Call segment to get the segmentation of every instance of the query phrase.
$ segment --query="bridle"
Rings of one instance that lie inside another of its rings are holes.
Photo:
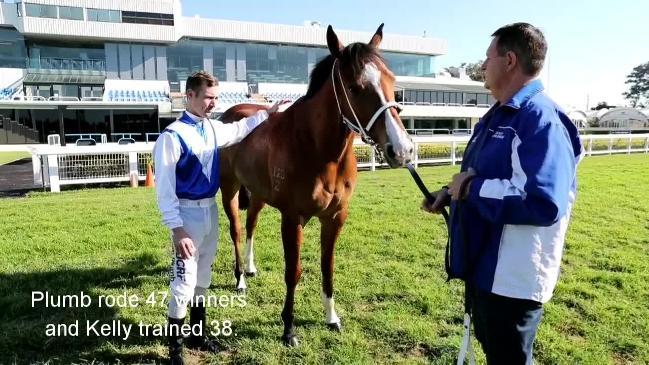
[[[355,111],[348,98],[345,86],[340,73],[339,67],[336,72],[336,64],[338,60],[334,58],[331,74],[332,83],[337,106],[340,114],[342,123],[351,131],[360,135],[363,142],[376,148],[377,144],[369,135],[369,132],[380,115],[386,110],[393,107],[398,110],[402,109],[401,105],[394,101],[383,104],[373,115],[370,119],[365,128],[361,124],[355,112]],[[355,122],[355,124],[353,123],[343,114],[336,88],[336,79],[334,76],[335,73],[338,75],[339,82],[342,88],[345,100],[351,112]]]

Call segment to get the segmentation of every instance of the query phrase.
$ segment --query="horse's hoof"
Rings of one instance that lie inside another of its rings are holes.
[[[247,277],[256,277],[257,273],[258,272],[246,272],[245,275]]]
[[[339,332],[343,331],[342,330],[342,328],[340,322],[335,322],[337,323],[331,323],[327,324],[328,329],[332,331]]]
[[[299,341],[297,336],[295,335],[285,335],[281,337],[285,346],[295,348],[299,347]]]
[[[236,291],[237,294],[240,295],[245,295],[243,296],[247,295],[247,289],[245,288],[237,288]]]

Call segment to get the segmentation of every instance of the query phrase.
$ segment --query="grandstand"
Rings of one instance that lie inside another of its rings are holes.
[[[109,2],[90,0],[39,0],[7,1],[0,2],[0,144],[73,143],[82,139],[91,139],[97,143],[130,140],[141,142],[151,140],[184,109],[184,90],[186,77],[197,70],[207,70],[220,78],[219,105],[215,116],[234,104],[245,102],[268,103],[282,99],[296,100],[306,93],[309,73],[319,59],[327,54],[325,28],[314,22],[297,25],[270,24],[186,17],[182,15],[180,0],[116,0]],[[436,70],[436,58],[446,53],[446,41],[434,38],[392,34],[388,23],[381,51],[397,77],[395,98],[405,107],[400,116],[412,134],[461,133],[469,131],[494,100],[481,83],[470,80],[463,74],[457,79]],[[343,42],[368,41],[372,33],[353,31],[338,31]]]

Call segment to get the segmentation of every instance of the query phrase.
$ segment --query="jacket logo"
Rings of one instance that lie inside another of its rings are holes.
[[[492,138],[500,139],[504,139],[505,138],[505,134],[501,131],[496,131],[492,136]]]

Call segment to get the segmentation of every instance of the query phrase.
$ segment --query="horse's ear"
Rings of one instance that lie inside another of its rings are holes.
[[[336,58],[339,58],[344,47],[338,38],[333,29],[331,25],[329,25],[327,29],[327,44],[331,54]]]
[[[383,28],[384,24],[382,23],[378,28],[369,43],[372,46],[378,48],[382,40],[383,34]]]

